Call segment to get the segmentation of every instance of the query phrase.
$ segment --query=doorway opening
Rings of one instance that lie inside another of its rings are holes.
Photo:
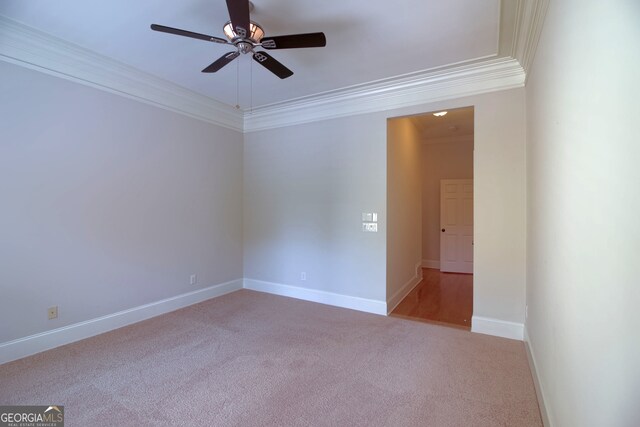
[[[387,164],[388,217],[387,234],[387,287],[390,315],[447,325],[470,330],[473,310],[473,187],[474,107],[454,109],[433,112],[413,116],[388,119]]]

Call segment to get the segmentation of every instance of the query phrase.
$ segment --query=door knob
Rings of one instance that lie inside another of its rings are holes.
[[[443,232],[447,231],[443,228],[440,230]]]

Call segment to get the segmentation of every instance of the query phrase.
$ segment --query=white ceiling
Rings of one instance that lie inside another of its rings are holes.
[[[411,122],[415,125],[422,139],[426,143],[432,143],[444,141],[454,138],[474,137],[474,107],[466,107],[464,108],[452,109],[446,110],[447,114],[439,117],[433,115],[433,112],[410,117]]]
[[[232,47],[151,31],[149,25],[154,23],[222,37],[222,26],[229,19],[225,0],[138,0],[134,1],[116,0],[103,1],[85,0],[1,0],[0,14],[9,18],[139,69],[229,105],[236,105],[238,94],[237,77],[240,73],[239,104],[244,109],[280,102],[485,57],[497,55],[500,19],[500,0],[404,0],[384,1],[350,0],[254,0],[255,7],[251,17],[265,29],[266,36],[321,31],[327,35],[326,48],[269,51],[271,55],[296,73],[286,80],[280,80],[245,55],[215,74],[205,74],[200,71]]]

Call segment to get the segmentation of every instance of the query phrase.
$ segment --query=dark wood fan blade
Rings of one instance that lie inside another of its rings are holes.
[[[260,51],[254,53],[253,58],[255,61],[259,63],[280,78],[284,79],[293,75],[293,72],[265,52]]]
[[[151,24],[151,30],[173,34],[203,40],[212,42],[226,44],[230,44],[227,40],[220,38],[208,35],[193,32],[179,29],[155,24]]]
[[[237,51],[233,51],[235,52],[230,52],[224,55],[218,59],[206,68],[201,71],[207,73],[211,73],[216,72],[232,61],[241,54]]]
[[[243,38],[248,36],[250,31],[250,19],[249,0],[226,0],[227,6],[234,31],[238,36]]]
[[[266,37],[262,39],[261,44],[263,48],[270,49],[279,49],[302,48],[322,47],[326,46],[326,38],[323,32],[318,32],[316,33],[312,33]]]

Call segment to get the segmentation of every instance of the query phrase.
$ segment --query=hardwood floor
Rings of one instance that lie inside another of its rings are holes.
[[[392,312],[392,316],[408,318],[462,328],[469,330],[471,325],[471,318],[473,310],[473,274],[442,273],[438,270],[423,268],[423,279],[401,302]]]

